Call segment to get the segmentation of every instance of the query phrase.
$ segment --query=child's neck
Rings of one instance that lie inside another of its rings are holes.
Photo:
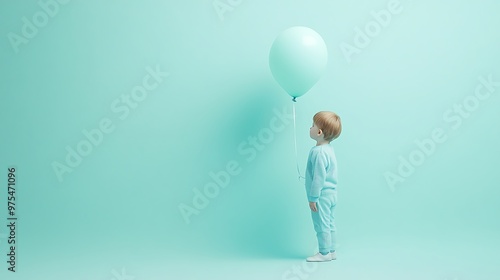
[[[325,141],[317,141],[316,147],[317,146],[319,146],[325,144],[329,144],[329,142]]]

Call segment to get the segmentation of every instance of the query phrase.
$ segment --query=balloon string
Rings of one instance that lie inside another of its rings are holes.
[[[298,178],[299,182],[301,178],[304,179],[306,178],[302,176],[301,175],[298,162],[297,144],[296,129],[296,122],[295,105],[295,101],[296,103],[295,97],[292,99],[293,103],[293,115],[294,133],[295,153],[298,176]]]

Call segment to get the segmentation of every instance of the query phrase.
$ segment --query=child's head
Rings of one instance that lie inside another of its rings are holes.
[[[311,127],[311,137],[317,140],[321,138],[329,143],[333,140],[339,137],[342,129],[341,120],[339,116],[336,113],[328,111],[320,111],[314,115],[313,120],[313,127]]]

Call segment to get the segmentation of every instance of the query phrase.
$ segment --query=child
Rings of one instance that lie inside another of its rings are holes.
[[[319,251],[316,255],[307,258],[306,261],[313,262],[318,262],[336,260],[335,246],[336,240],[336,230],[334,220],[334,211],[337,200],[337,164],[334,149],[329,143],[340,135],[342,127],[340,118],[337,114],[327,111],[322,111],[315,114],[313,118],[313,124],[310,130],[310,137],[317,141],[316,146],[312,147],[309,153],[305,178],[305,186],[311,212],[312,218],[318,241]]]

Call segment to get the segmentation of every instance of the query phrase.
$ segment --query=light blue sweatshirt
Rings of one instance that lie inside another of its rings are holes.
[[[329,144],[325,144],[312,147],[309,153],[305,178],[305,184],[307,196],[310,202],[318,202],[318,200],[322,190],[329,189],[336,190],[337,184],[337,163],[333,147]]]

